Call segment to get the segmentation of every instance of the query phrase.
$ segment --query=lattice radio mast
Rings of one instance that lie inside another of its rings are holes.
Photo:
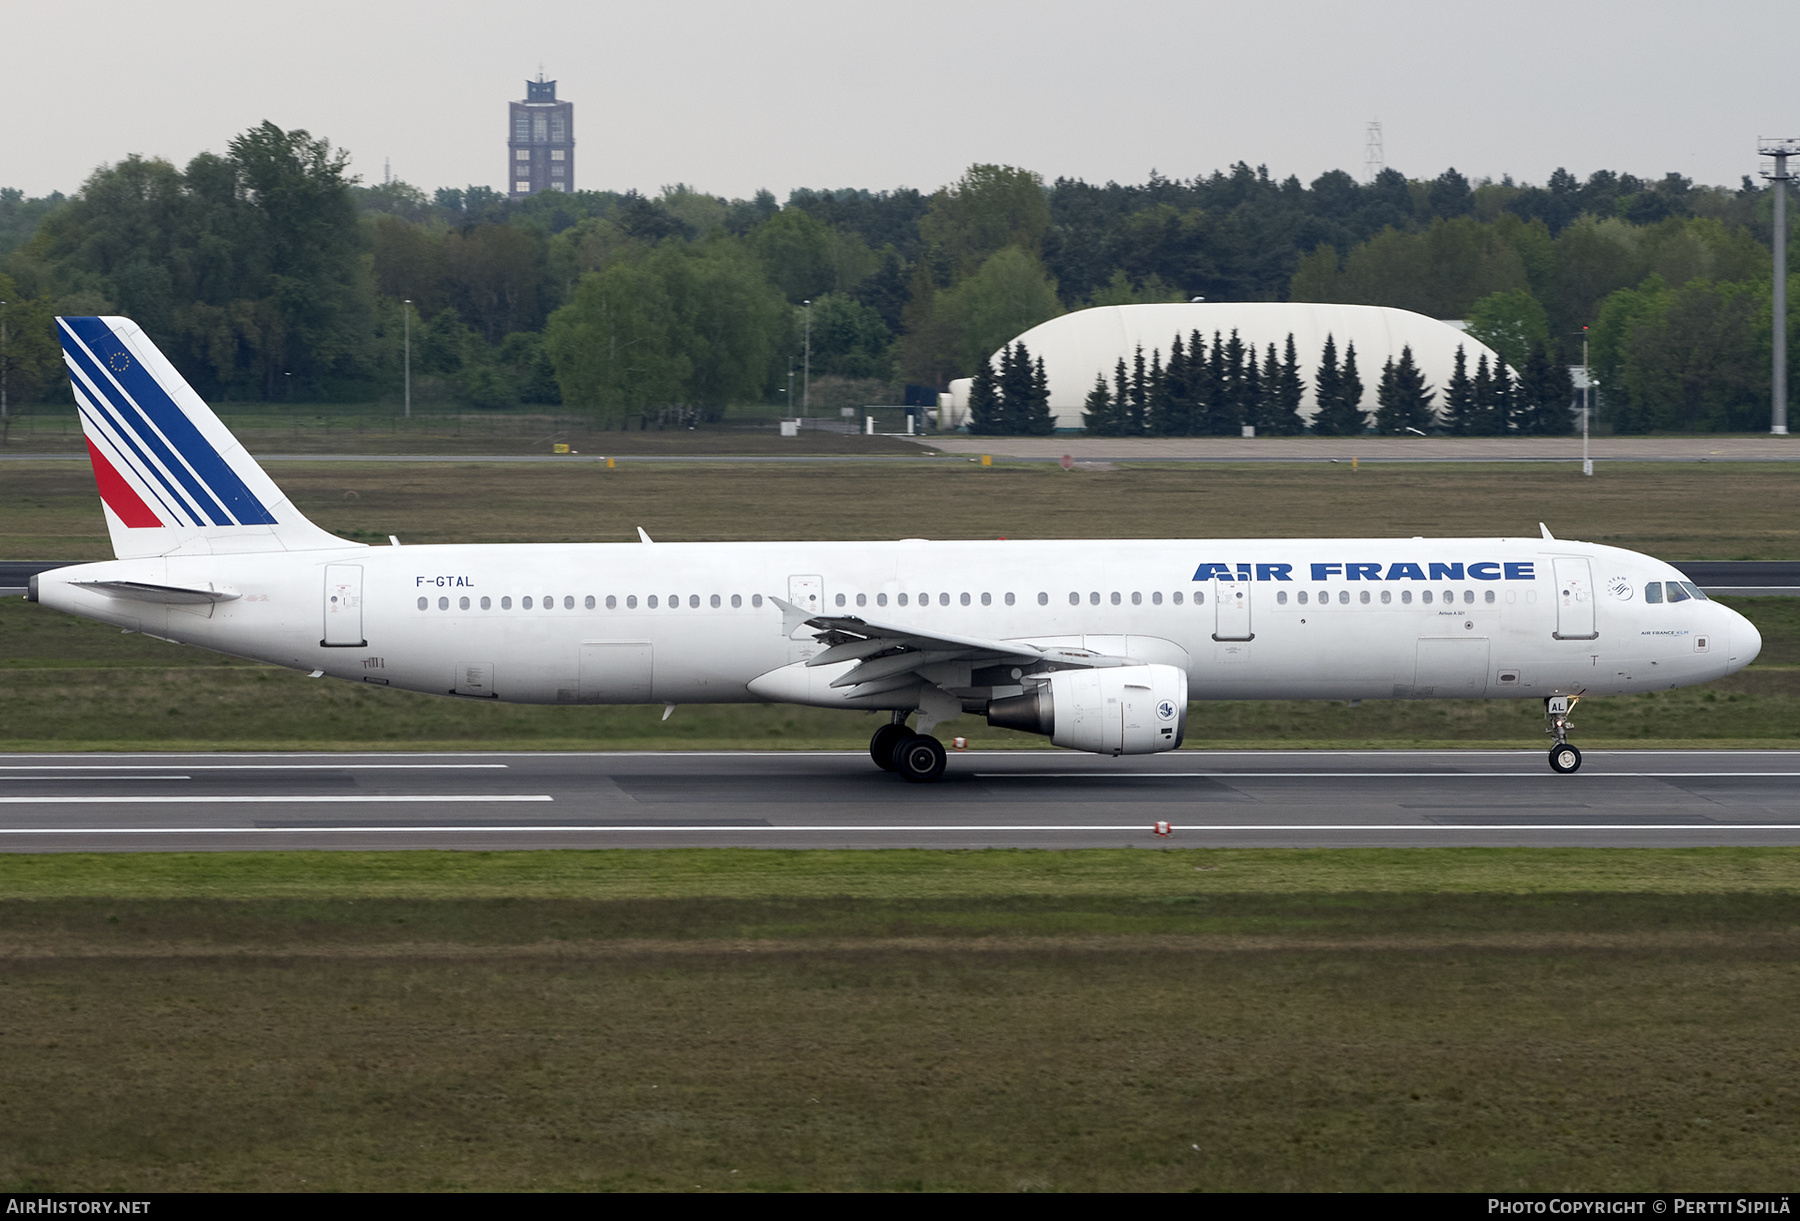
[[[1372,184],[1385,167],[1382,127],[1379,121],[1373,119],[1367,124],[1365,143],[1365,169],[1366,181]]]

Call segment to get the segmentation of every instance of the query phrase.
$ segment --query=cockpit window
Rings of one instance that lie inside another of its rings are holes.
[[[1646,584],[1644,594],[1646,604],[1660,604],[1663,600],[1663,586],[1661,581],[1653,581]]]
[[[1691,595],[1686,590],[1681,582],[1669,581],[1667,585],[1667,600],[1672,603],[1691,599]]]
[[[1696,585],[1689,581],[1684,581],[1680,583],[1687,592],[1694,598],[1698,600],[1709,600],[1706,594]]]

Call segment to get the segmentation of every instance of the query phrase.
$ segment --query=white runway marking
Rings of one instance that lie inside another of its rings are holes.
[[[140,781],[192,780],[192,776],[184,774],[142,774],[108,775],[96,777],[58,775],[8,776],[0,776],[0,781],[9,781],[25,783],[50,782]]]
[[[500,831],[511,833],[632,832],[677,833],[808,833],[849,834],[1121,832],[1150,835],[1152,828],[1145,825],[1013,825],[725,826],[624,826],[536,825],[440,826],[423,824],[315,827],[33,828],[0,828],[0,835],[278,835],[358,833],[447,833],[476,834]],[[1549,824],[1511,823],[1446,826],[1426,823],[1388,824],[1251,824],[1174,826],[1172,832],[1193,835],[1223,832],[1372,832],[1567,831],[1604,832],[1627,831],[1800,831],[1800,824],[1718,823],[1699,824]]]
[[[350,795],[257,795],[235,796],[206,795],[194,796],[153,795],[131,796],[0,796],[0,804],[334,804],[361,803],[476,803],[549,802],[555,799],[550,795],[427,794],[381,795],[354,794]]]
[[[166,766],[195,770],[370,770],[379,769],[400,770],[507,769],[511,765],[500,763],[439,764],[334,763],[330,764],[207,764],[173,763]],[[139,769],[158,766],[152,763],[121,764],[67,764],[49,763],[36,765],[0,765],[0,771],[99,771]]]
[[[1598,778],[1800,777],[1800,771],[1634,772],[1593,772],[1580,781],[1552,772],[1436,772],[1322,772],[1294,770],[1278,772],[1243,772],[1221,771],[1197,772],[1085,772],[1063,771],[1033,772],[979,772],[971,774],[978,779],[1039,778],[1090,778],[1123,779],[1179,778],[1240,779],[1263,778],[1294,779],[1335,778],[1380,778],[1481,779],[1510,778],[1550,779],[1575,784]]]

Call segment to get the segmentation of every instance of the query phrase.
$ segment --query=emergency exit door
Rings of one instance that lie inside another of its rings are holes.
[[[324,609],[324,627],[321,645],[325,647],[365,647],[367,643],[363,633],[362,614],[362,588],[363,570],[361,565],[328,565],[325,570]]]
[[[1254,638],[1251,623],[1251,585],[1246,581],[1222,581],[1215,577],[1211,583],[1211,594],[1214,604],[1215,625],[1213,639],[1217,641],[1248,641]]]

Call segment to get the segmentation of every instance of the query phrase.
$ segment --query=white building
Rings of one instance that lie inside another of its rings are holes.
[[[1111,386],[1116,363],[1123,357],[1129,369],[1140,344],[1147,360],[1154,349],[1167,357],[1172,340],[1179,334],[1185,347],[1193,330],[1200,331],[1209,349],[1215,332],[1226,338],[1235,328],[1242,343],[1257,350],[1260,362],[1272,342],[1280,356],[1291,333],[1294,338],[1301,374],[1307,385],[1302,411],[1310,417],[1315,408],[1311,383],[1328,333],[1334,338],[1340,362],[1348,345],[1354,344],[1366,411],[1375,411],[1375,392],[1384,364],[1408,346],[1431,388],[1437,392],[1433,406],[1442,408],[1444,387],[1452,375],[1457,346],[1465,348],[1470,377],[1481,354],[1494,364],[1498,355],[1451,324],[1398,308],[1337,304],[1241,302],[1100,306],[1063,315],[1031,328],[1012,342],[1023,342],[1033,358],[1043,358],[1050,390],[1050,406],[1060,429],[1081,429],[1083,406],[1099,375]],[[970,378],[950,383],[951,426],[966,424]],[[1000,363],[997,351],[992,362],[997,372]]]

